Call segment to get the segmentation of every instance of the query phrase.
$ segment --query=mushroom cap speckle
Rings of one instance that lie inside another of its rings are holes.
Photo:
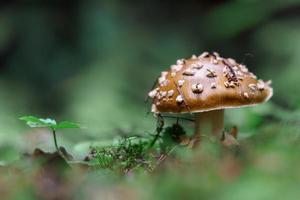
[[[221,58],[218,53],[209,54],[205,52],[198,56],[193,56],[189,59],[183,59],[177,60],[176,64],[171,66],[169,71],[162,72],[157,84],[153,90],[149,92],[149,96],[153,99],[152,112],[157,113],[182,113],[189,112],[191,113],[230,108],[249,106],[265,102],[271,98],[273,94],[273,90],[270,85],[271,81],[264,82],[263,80],[258,80],[254,74],[248,71],[247,66],[237,63],[233,58]]]

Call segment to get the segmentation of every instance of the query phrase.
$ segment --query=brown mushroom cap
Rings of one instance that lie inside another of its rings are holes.
[[[230,58],[227,59],[220,57],[218,53],[209,54],[205,52],[198,57],[194,55],[189,59],[185,59],[177,60],[176,64],[171,66],[171,70],[162,73],[158,80],[157,86],[148,94],[153,99],[152,112],[158,113],[161,112],[178,113],[193,112],[202,112],[206,111],[230,108],[248,106],[262,103],[272,98],[273,90],[270,85],[271,81],[265,82],[257,79],[257,78],[253,73],[249,72],[245,65],[240,64]]]

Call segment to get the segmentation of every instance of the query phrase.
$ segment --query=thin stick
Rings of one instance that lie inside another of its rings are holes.
[[[52,130],[54,141],[55,146],[58,153],[60,152],[57,144],[56,133],[56,131],[54,130]]]
[[[194,119],[184,118],[186,117],[172,116],[164,115],[161,117],[167,118],[180,119],[193,122],[196,121]]]
[[[183,95],[177,84],[176,84],[174,80],[173,79],[174,86],[175,84],[176,89],[178,92],[182,97],[184,101],[183,101],[185,105],[185,106],[190,114],[191,114],[191,111],[189,105],[187,104]]]
[[[177,145],[175,145],[170,151],[165,154],[162,154],[158,160],[154,168],[154,169],[158,167],[172,152],[179,146]]]
[[[145,95],[144,102],[145,103],[147,103],[149,99],[148,93],[146,97]],[[156,79],[151,88],[152,91],[154,88],[157,84],[157,81]]]
[[[152,141],[149,146],[149,148],[153,147],[156,142],[160,136],[161,131],[162,132],[164,125],[164,121],[163,117],[159,114],[157,116],[157,122],[156,135],[155,135],[153,140]]]

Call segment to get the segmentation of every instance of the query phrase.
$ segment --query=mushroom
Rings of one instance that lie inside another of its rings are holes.
[[[167,80],[167,84],[157,85],[155,91],[148,94],[153,100],[153,107],[152,111],[157,114],[160,113],[192,113],[195,117],[195,138],[203,134],[212,134],[220,137],[224,127],[224,110],[227,109],[244,107],[259,104],[267,101],[272,97],[273,91],[269,81],[265,83],[262,79],[257,80],[255,75],[248,70],[245,65],[237,63],[234,59],[228,58],[223,58],[214,54],[209,54],[205,52],[196,58],[195,56],[180,62],[181,67],[177,72],[175,76],[171,76],[169,72],[163,77]],[[162,100],[159,95],[161,91],[173,91],[169,98]],[[204,66],[197,69],[195,65]],[[221,62],[214,62],[213,59],[217,59]],[[193,71],[187,76],[185,73]]]

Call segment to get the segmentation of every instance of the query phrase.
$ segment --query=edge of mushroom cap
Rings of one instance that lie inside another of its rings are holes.
[[[207,112],[215,110],[230,109],[236,109],[246,107],[253,107],[266,102],[273,96],[273,88],[270,87],[269,90],[270,88],[270,93],[264,101],[258,103],[246,104],[238,106],[219,106],[214,108],[208,109],[198,110],[200,109],[196,110],[192,110],[189,112],[190,111],[174,112],[163,112],[157,111],[159,112],[152,112],[155,113],[170,113],[177,114],[181,113],[179,114],[190,113],[196,113]]]

